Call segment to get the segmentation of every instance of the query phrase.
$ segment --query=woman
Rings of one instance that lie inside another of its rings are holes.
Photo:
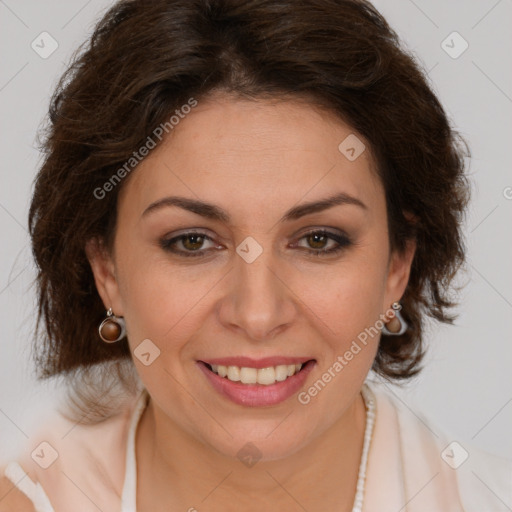
[[[468,200],[463,144],[412,57],[402,49],[397,36],[370,3],[359,0],[258,1],[222,0],[119,1],[100,21],[89,43],[62,79],[52,101],[44,162],[37,179],[28,222],[38,268],[39,316],[46,340],[37,353],[41,377],[66,375],[74,407],[43,427],[18,460],[4,464],[0,510],[79,511],[274,511],[460,511],[511,510],[511,463],[432,434],[426,423],[367,377],[370,369],[387,379],[406,380],[420,371],[423,354],[422,330],[426,316],[450,323],[450,282],[465,257],[459,226]]]

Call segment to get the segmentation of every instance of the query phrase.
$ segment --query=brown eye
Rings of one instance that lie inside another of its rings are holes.
[[[194,234],[193,235],[189,235],[182,237],[181,241],[184,248],[188,250],[192,250],[192,251],[200,249],[205,239],[205,237],[200,235]]]
[[[329,239],[326,235],[319,233],[312,233],[314,234],[310,234],[305,237],[307,240],[310,247],[316,249],[321,249],[325,248],[326,245],[329,240]]]
[[[322,230],[313,231],[302,236],[297,247],[301,248],[311,255],[320,256],[327,256],[339,253],[352,244],[351,240],[345,235]],[[300,245],[300,241],[305,240],[306,245]]]
[[[160,246],[166,251],[182,256],[189,257],[187,256],[197,257],[204,256],[211,249],[216,247],[211,238],[204,233],[190,232],[168,239],[164,239],[160,240]],[[210,242],[210,247],[205,247],[205,242]]]

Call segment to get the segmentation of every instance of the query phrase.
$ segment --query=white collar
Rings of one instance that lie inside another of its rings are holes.
[[[135,441],[135,435],[139,421],[148,403],[149,395],[145,387],[141,392],[135,404],[131,419],[127,438],[127,442],[125,464],[125,474],[122,492],[122,497],[121,512],[136,512],[136,500],[137,478],[136,464]]]

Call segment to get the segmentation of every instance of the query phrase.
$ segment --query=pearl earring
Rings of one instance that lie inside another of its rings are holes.
[[[112,313],[112,307],[107,312],[107,316],[101,323],[98,330],[100,338],[107,343],[114,343],[122,339],[126,335],[125,322],[123,317],[119,317]]]
[[[403,335],[406,331],[408,327],[407,323],[403,318],[400,312],[402,305],[398,302],[394,302],[391,306],[394,315],[388,323],[383,326],[382,331],[384,335],[392,336],[396,336]]]

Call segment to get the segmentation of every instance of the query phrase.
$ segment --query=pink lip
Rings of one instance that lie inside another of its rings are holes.
[[[299,372],[283,381],[271,385],[251,384],[243,384],[240,382],[233,382],[224,377],[221,377],[210,370],[203,361],[198,361],[197,364],[215,390],[235,403],[240,405],[256,407],[276,405],[284,401],[296,393],[303,385],[308,375],[315,365],[316,361],[310,360]],[[232,358],[228,359],[220,359],[211,361],[230,361],[231,365],[240,366],[249,366],[262,368],[275,365],[267,362],[274,358],[268,358],[256,361],[245,358]],[[243,360],[245,364],[235,364],[231,361],[239,361]],[[277,358],[282,365],[287,358]],[[213,362],[212,364],[222,364],[228,366],[230,364]],[[305,362],[304,358],[297,362]],[[255,363],[260,366],[254,366]],[[247,361],[251,361],[250,365]]]
[[[276,356],[267,357],[259,359],[254,359],[249,357],[237,356],[238,357],[220,358],[204,360],[202,361],[208,364],[213,365],[233,366],[244,367],[257,368],[257,369],[277,366],[281,365],[302,364],[314,358],[311,357],[298,357]]]

